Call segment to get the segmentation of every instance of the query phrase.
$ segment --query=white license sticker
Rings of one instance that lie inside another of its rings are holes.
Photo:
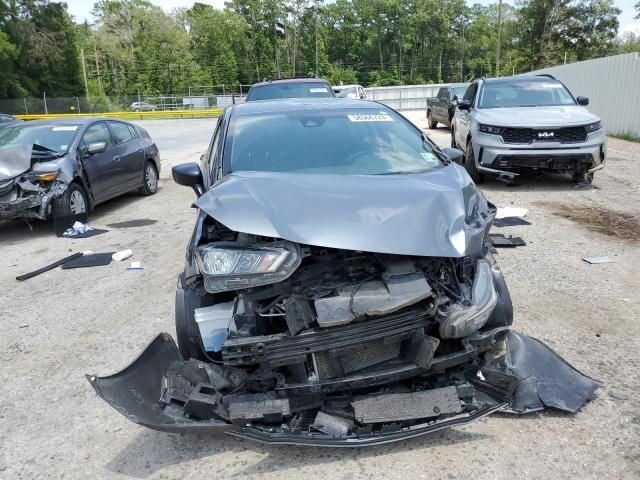
[[[76,131],[78,127],[76,126],[61,126],[59,127],[54,127],[53,126],[52,131]]]
[[[352,115],[347,115],[351,122],[389,122],[394,121],[392,117],[386,114],[354,114]]]
[[[327,93],[328,91],[327,89],[323,87],[318,87],[320,88],[310,88],[310,93]]]
[[[437,156],[434,154],[430,152],[421,152],[421,156],[422,156],[424,160],[429,161],[427,162],[437,163],[439,162]]]

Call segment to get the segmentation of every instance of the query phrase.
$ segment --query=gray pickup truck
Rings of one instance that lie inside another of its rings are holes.
[[[427,98],[427,111],[426,113],[428,125],[430,129],[435,129],[440,122],[450,128],[457,103],[457,100],[462,98],[469,84],[456,84],[454,85],[440,87],[435,97]]]

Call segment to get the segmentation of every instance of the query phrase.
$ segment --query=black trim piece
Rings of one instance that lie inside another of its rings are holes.
[[[449,419],[407,427],[399,431],[391,432],[378,432],[360,436],[353,434],[345,438],[336,438],[327,434],[306,432],[302,433],[289,433],[268,432],[252,427],[246,427],[238,431],[234,430],[224,432],[231,436],[253,440],[266,444],[281,445],[348,448],[386,444],[418,437],[456,426],[466,425],[501,410],[506,407],[508,403],[501,403],[493,406],[486,407],[470,414],[463,414]]]

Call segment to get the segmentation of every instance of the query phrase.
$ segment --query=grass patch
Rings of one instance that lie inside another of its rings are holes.
[[[620,132],[618,133],[610,133],[609,135],[612,137],[619,139],[640,143],[640,136],[637,135],[631,132]]]

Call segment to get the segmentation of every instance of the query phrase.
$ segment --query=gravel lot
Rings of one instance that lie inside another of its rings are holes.
[[[550,412],[519,417],[496,415],[469,426],[388,446],[357,450],[330,450],[264,446],[223,436],[187,436],[155,432],[132,424],[97,397],[84,377],[85,373],[109,374],[126,366],[158,331],[173,332],[173,298],[176,279],[183,266],[184,249],[194,221],[193,192],[171,182],[169,165],[197,159],[206,148],[215,120],[144,121],[159,145],[164,161],[159,194],[145,199],[134,194],[100,205],[90,219],[96,227],[109,229],[109,233],[89,239],[56,239],[51,223],[37,223],[33,232],[22,222],[0,223],[0,360],[0,478],[255,478],[531,478],[640,478],[640,414],[637,407],[640,390],[640,260],[640,144],[610,139],[608,166],[595,176],[594,189],[576,188],[566,176],[529,177],[519,186],[507,186],[492,179],[481,186],[487,197],[498,206],[528,207],[530,225],[495,230],[524,237],[528,246],[499,252],[498,259],[508,282],[515,307],[515,327],[548,343],[581,371],[603,382],[594,400],[575,416]],[[77,251],[109,252],[131,247],[145,271],[126,271],[127,262],[83,270],[55,270],[20,284],[14,278]],[[589,266],[581,257],[607,255],[614,263]],[[446,128],[427,132],[443,146],[450,144]],[[108,226],[131,220],[145,220],[140,227]],[[423,124],[422,114],[411,117]]]

